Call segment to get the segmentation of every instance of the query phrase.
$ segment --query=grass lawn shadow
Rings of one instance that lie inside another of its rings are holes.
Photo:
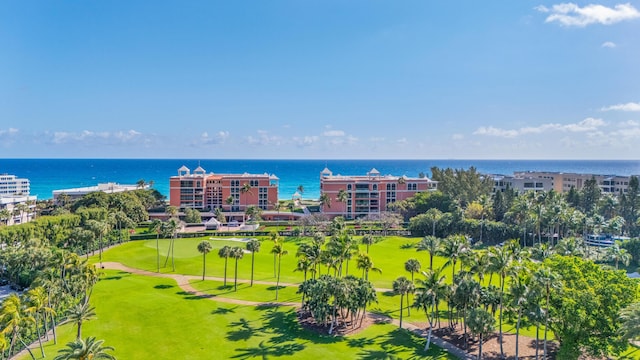
[[[259,329],[255,328],[250,325],[250,322],[243,318],[242,317],[239,321],[229,324],[229,327],[237,328],[228,332],[226,338],[227,340],[234,341],[248,340],[255,335],[259,335]]]
[[[232,308],[226,308],[220,307],[212,311],[211,312],[212,315],[226,315],[231,313],[235,313],[235,309],[238,307],[236,306]]]
[[[192,292],[184,291],[178,291],[180,292],[176,292],[176,294],[183,296],[183,299],[188,300],[201,300],[215,297],[215,295],[206,294],[204,295],[198,295]]]
[[[294,343],[275,345],[265,345],[264,340],[256,347],[234,349],[239,352],[239,354],[232,356],[232,358],[247,359],[258,357],[263,359],[267,359],[271,357],[291,356],[305,348],[304,344]]]
[[[357,338],[355,339],[348,339],[346,344],[350,347],[361,348],[375,344],[375,339],[371,338]]]
[[[167,289],[175,287],[175,285],[163,284],[158,285],[154,286],[155,289]]]

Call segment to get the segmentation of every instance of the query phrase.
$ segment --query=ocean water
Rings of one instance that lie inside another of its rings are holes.
[[[484,173],[511,175],[514,171],[536,170],[617,175],[640,175],[640,161],[583,160],[579,161],[567,160],[375,160],[206,160],[180,159],[0,159],[0,174],[6,173],[29,179],[31,183],[31,195],[37,195],[39,199],[50,199],[54,190],[91,186],[107,182],[114,182],[122,184],[134,184],[141,179],[154,181],[154,187],[167,197],[169,193],[169,178],[177,174],[177,169],[184,165],[193,170],[200,164],[207,172],[222,173],[265,173],[274,174],[280,178],[279,187],[279,198],[284,199],[290,198],[301,184],[304,188],[303,198],[315,199],[319,198],[319,173],[327,166],[334,174],[351,175],[364,175],[374,167],[382,174],[416,176],[422,171],[430,177],[430,167],[468,169],[471,165]]]

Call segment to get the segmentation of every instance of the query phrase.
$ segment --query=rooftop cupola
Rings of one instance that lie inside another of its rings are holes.
[[[178,175],[181,176],[189,175],[190,173],[190,169],[183,165],[183,166],[178,169]]]

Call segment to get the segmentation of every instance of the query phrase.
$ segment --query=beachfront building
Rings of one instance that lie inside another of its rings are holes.
[[[18,178],[14,175],[2,174],[0,177],[0,224],[5,225],[10,225],[24,223],[32,220],[35,216],[36,202],[37,196],[30,196],[30,182],[28,179]]]
[[[494,182],[493,192],[503,192],[507,189],[514,189],[520,193],[524,193],[530,191],[538,192],[543,191],[548,191],[553,189],[553,180],[546,178],[540,178],[529,176],[520,176],[498,175],[488,175],[491,176]]]
[[[329,201],[322,204],[322,212],[329,217],[343,216],[347,219],[362,217],[387,211],[387,205],[394,202],[404,200],[420,192],[436,190],[437,182],[425,177],[417,178],[403,176],[381,175],[379,171],[373,168],[366,175],[358,176],[351,176],[335,175],[326,167],[320,174],[320,183],[321,201],[324,197]],[[346,192],[346,197],[342,199],[338,194]]]
[[[568,192],[572,187],[580,191],[584,186],[585,182],[594,178],[601,190],[605,194],[621,194],[627,192],[631,176],[587,174],[556,172],[528,171],[514,172],[514,177],[526,177],[550,180],[552,184],[552,188],[558,192]]]
[[[101,183],[95,186],[76,188],[57,190],[53,190],[53,200],[56,205],[62,205],[73,202],[92,192],[103,192],[109,194],[136,190],[141,189],[140,185],[126,185],[110,182],[108,183]],[[148,188],[146,184],[143,188]]]
[[[26,195],[29,195],[30,191],[30,182],[28,179],[18,178],[14,175],[4,174],[0,174],[0,196]]]
[[[266,173],[262,174],[222,174],[208,173],[200,166],[192,172],[185,165],[178,169],[178,175],[170,178],[170,205],[183,209],[188,208],[213,211],[218,208],[230,213],[232,217],[234,212],[242,215],[248,207],[255,206],[263,210],[271,210],[278,201],[278,177]]]

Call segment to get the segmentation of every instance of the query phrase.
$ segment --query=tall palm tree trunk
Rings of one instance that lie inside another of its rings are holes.
[[[234,291],[237,292],[237,274],[238,258],[236,257],[235,261],[234,278]]]
[[[203,271],[202,278],[203,282],[205,280],[206,268],[206,253],[203,253]]]
[[[547,359],[547,340],[548,322],[549,316],[548,312],[549,308],[549,289],[548,285],[546,289],[547,291],[546,304],[545,321],[544,338],[544,342],[543,353],[544,359]]]
[[[281,268],[281,258],[279,258],[278,265],[277,279],[276,288],[276,301],[278,300],[279,284]]]
[[[501,287],[500,298],[499,319],[499,333],[500,351],[501,357],[504,358],[503,339],[503,332],[502,328],[503,322],[503,299],[504,287],[505,279],[504,275],[501,275]]]
[[[404,294],[401,294],[400,310],[400,314],[399,327],[402,328],[403,316],[403,302]]]
[[[251,271],[251,279],[250,284],[251,288],[253,286],[254,276],[254,258],[255,252],[252,252],[252,256]]]
[[[225,257],[225,261],[224,274],[224,281],[223,286],[225,286],[226,288],[227,282],[227,271],[228,257]]]
[[[157,271],[159,274],[160,268],[160,259],[159,242],[159,235],[158,233],[156,239],[157,257]]]

